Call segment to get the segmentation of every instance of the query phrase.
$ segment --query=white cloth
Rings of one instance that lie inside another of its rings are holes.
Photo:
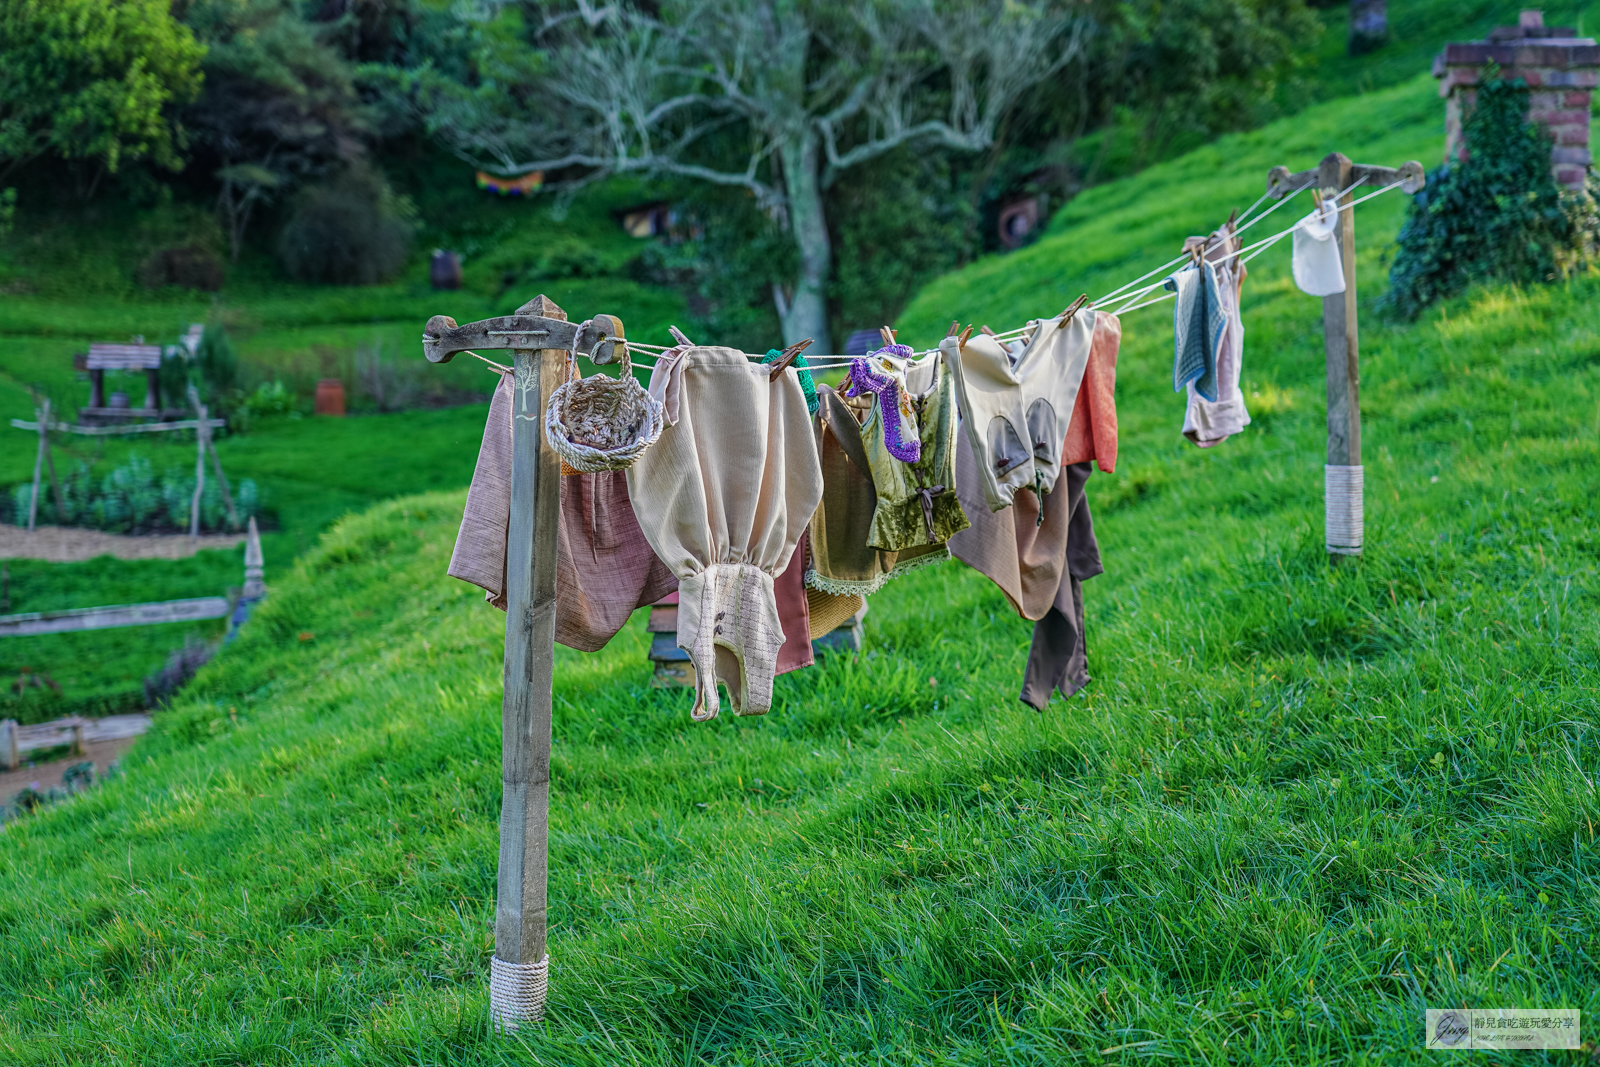
[[[1345,279],[1336,235],[1339,207],[1332,197],[1324,200],[1321,212],[1315,211],[1300,221],[1293,230],[1292,273],[1297,286],[1308,295],[1319,296],[1333,295],[1345,292]]]
[[[793,367],[769,382],[770,367],[754,363],[741,352],[726,348],[677,348],[657,360],[648,391],[662,404],[666,425],[659,439],[627,470],[629,492],[641,530],[654,551],[679,580],[678,639],[696,669],[696,698],[691,717],[700,722],[718,715],[718,681],[726,685],[736,714],[761,714],[769,710],[778,653],[785,639],[774,591],[774,577],[785,569],[822,496],[822,477],[805,398]]]
[[[995,513],[1009,506],[1017,489],[1028,486],[1040,494],[1052,491],[1060,471],[1061,451],[1091,349],[1096,316],[1085,309],[1063,325],[1061,317],[1031,323],[1033,335],[1016,356],[988,334],[972,335],[964,346],[953,336],[940,343],[940,352],[953,377],[962,426],[975,456],[986,503]]]

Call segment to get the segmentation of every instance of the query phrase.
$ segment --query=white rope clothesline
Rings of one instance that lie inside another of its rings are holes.
[[[1209,262],[1220,264],[1237,257],[1245,257],[1240,261],[1246,263],[1294,232],[1301,225],[1298,221],[1293,225],[1277,233]],[[1131,305],[1128,300],[1136,300],[1165,284],[1164,279],[1125,295],[1123,304],[1110,313],[1119,315],[1151,305],[1169,297],[1161,297]],[[1353,201],[1348,205],[1344,205],[1340,210],[1349,210],[1404,183],[1407,179],[1401,179]],[[1339,193],[1335,199],[1341,198],[1357,186],[1353,185]],[[1270,211],[1260,217],[1265,218]],[[1246,257],[1244,253],[1253,253]]]
[[[1108,302],[1115,296],[1121,295],[1123,307],[1113,310],[1112,314],[1121,314],[1125,310],[1131,310],[1132,302],[1138,300],[1148,293],[1165,284],[1165,278],[1126,293],[1115,291],[1096,303],[1102,305]],[[1283,196],[1278,203],[1274,205],[1255,219],[1242,226],[1236,226],[1233,237],[1236,237],[1256,224],[1264,220],[1277,210],[1289,203],[1292,198],[1300,192],[1310,188],[1311,182]],[[1135,284],[1168,267],[1175,266],[1189,256],[1190,252],[1185,252],[1156,270],[1148,273],[1130,284]],[[1334,198],[1335,202],[1356,187],[1359,182],[1338,193]],[[1292,226],[1276,236],[1280,237],[1291,232],[1296,227]],[[1259,246],[1252,244],[1252,249]],[[1226,258],[1215,262],[1223,262]],[[1125,285],[1122,289],[1128,289]],[[1140,306],[1148,306],[1148,303]]]
[[[1175,292],[1164,292],[1148,299],[1143,299],[1165,285],[1166,278],[1134,289],[1139,283],[1190,258],[1191,253],[1186,252],[1115,289],[1099,300],[1086,303],[1085,307],[1103,306],[1120,297],[1109,313],[1120,316],[1175,298]],[[1243,264],[1249,262],[1294,232],[1301,225],[1298,221],[1293,225],[1211,262],[1219,264],[1238,257]],[[623,339],[631,355],[646,361],[656,360],[663,354],[689,342],[674,326],[671,330],[679,343],[669,346]],[[820,355],[809,358],[805,369],[826,370],[847,367],[858,357],[842,355]],[[1283,195],[1279,202],[1248,222],[1234,230],[1235,237],[1266,218],[1314,183],[1308,183]],[[1405,183],[1409,179],[1403,178],[1341,206],[1341,210],[1349,210]],[[1025,325],[1000,332],[986,331],[997,341],[1020,337],[1030,328]],[[513,369],[469,350],[466,354],[482,361],[491,369],[501,374],[511,373]],[[1236,218],[1236,222],[1244,220],[1271,194],[1270,190]],[[1358,181],[1332,197],[1335,203],[1357,187]],[[913,358],[933,354],[937,348],[913,352]]]

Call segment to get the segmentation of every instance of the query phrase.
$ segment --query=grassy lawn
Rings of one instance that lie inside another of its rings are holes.
[[[6,830],[0,850],[0,1058],[9,1063],[1046,1064],[1148,1058],[1177,1063],[1422,1064],[1421,1013],[1429,1005],[1600,1007],[1598,739],[1600,558],[1600,277],[1538,289],[1480,289],[1410,325],[1371,312],[1403,205],[1394,193],[1359,210],[1368,553],[1358,564],[1329,569],[1321,547],[1322,357],[1319,305],[1289,282],[1286,245],[1254,261],[1246,288],[1246,385],[1255,425],[1205,453],[1179,438],[1183,401],[1170,393],[1170,312],[1130,315],[1119,365],[1120,466],[1088,484],[1107,573],[1087,584],[1092,685],[1039,715],[1016,702],[1030,629],[983,577],[953,562],[897,581],[873,598],[866,654],[781,678],[769,716],[690,724],[690,693],[649,689],[642,617],[594,656],[558,649],[551,841],[552,998],[547,1026],[501,1041],[486,1031],[497,835],[502,616],[444,573],[463,497],[456,489],[380,504],[337,525],[295,563],[253,622],[125,762],[127,778]],[[1081,198],[1027,251],[979,263],[928,288],[901,325],[925,341],[956,316],[1004,327],[1141,272],[1257,195],[1270,165],[1308,166],[1331,148],[1376,164],[1437,157],[1443,116],[1428,79],[1239,136]],[[467,471],[476,430],[431,445]],[[1577,1063],[1571,1054],[1525,1053],[1518,1062]],[[348,470],[353,498],[371,472]]]

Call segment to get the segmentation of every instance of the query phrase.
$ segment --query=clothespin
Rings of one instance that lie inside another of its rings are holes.
[[[898,332],[885,325],[880,328],[880,335],[886,347],[894,344],[897,333]]]
[[[1224,228],[1227,229],[1231,229],[1236,222],[1240,213],[1240,209],[1235,208],[1230,214]]]
[[[693,343],[675,326],[669,326],[669,331],[677,343],[684,346],[694,347]]]
[[[991,328],[986,325],[982,325],[980,328],[981,332],[991,337],[996,337],[995,333]]]
[[[960,329],[960,325],[958,320],[953,320],[945,336],[948,337],[957,335]]]
[[[958,345],[963,348],[970,337],[974,328],[969,325],[960,334],[958,340]]]
[[[781,374],[788,368],[804,349],[813,343],[814,338],[808,338],[784,349],[779,358],[772,366],[769,376],[769,382],[776,381]]]
[[[1083,293],[1070,305],[1066,308],[1060,317],[1059,328],[1064,328],[1069,323],[1078,311],[1089,303],[1087,293]]]

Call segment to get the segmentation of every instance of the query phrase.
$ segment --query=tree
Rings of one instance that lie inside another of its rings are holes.
[[[289,184],[335,170],[365,156],[364,138],[369,131],[366,110],[355,89],[350,65],[287,0],[192,0],[184,18],[207,45],[205,90],[183,116],[196,135],[197,161],[219,182],[218,212],[229,235],[233,260],[237,261],[253,211]]]
[[[409,84],[410,98],[432,134],[462,158],[503,175],[539,170],[559,176],[567,187],[621,172],[670,176],[745,189],[787,232],[795,251],[792,269],[771,283],[786,342],[810,336],[828,343],[827,294],[833,256],[823,194],[848,170],[900,147],[982,150],[992,145],[999,125],[1020,94],[1081,56],[1091,23],[1065,0],[875,0],[850,7],[799,0],[663,0],[658,13],[620,4],[599,8],[578,0],[528,32],[537,52],[508,47],[503,29],[488,37],[470,85],[420,69]]]
[[[146,158],[173,171],[181,168],[182,132],[172,119],[172,107],[192,99],[201,86],[200,63],[205,51],[188,27],[171,17],[169,0],[5,0],[0,5],[0,163],[4,173],[51,152],[66,160],[95,160],[114,173],[122,164]]]

